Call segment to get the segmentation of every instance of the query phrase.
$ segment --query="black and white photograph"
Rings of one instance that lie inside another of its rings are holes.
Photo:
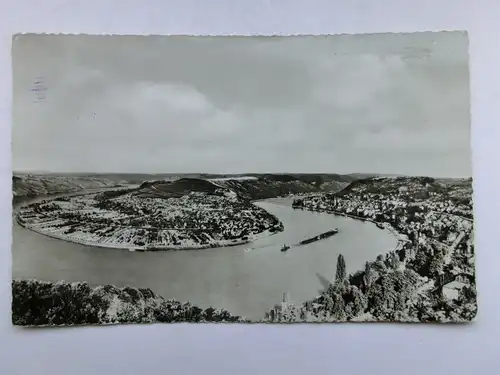
[[[19,326],[60,326],[135,323],[201,323],[470,322],[478,314],[475,263],[468,34],[462,31],[408,33],[272,36],[170,36],[17,34],[12,41],[13,96],[12,155],[12,324]]]

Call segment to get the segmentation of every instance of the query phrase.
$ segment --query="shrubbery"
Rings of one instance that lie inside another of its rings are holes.
[[[149,289],[133,288],[129,287],[119,288],[109,285],[93,288],[86,283],[80,282],[74,283],[60,282],[56,283],[32,280],[14,280],[12,284],[12,321],[14,325],[31,326],[60,325],[72,325],[113,323],[198,322],[233,322],[244,321],[240,317],[231,315],[228,311],[214,308],[202,309],[187,303],[183,303],[173,300],[166,300],[154,293]]]

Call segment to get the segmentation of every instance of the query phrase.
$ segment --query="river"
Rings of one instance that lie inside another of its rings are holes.
[[[364,263],[394,248],[398,242],[388,231],[377,228],[374,224],[328,214],[291,209],[292,200],[287,197],[256,202],[256,204],[279,218],[284,224],[285,231],[247,245],[194,251],[139,252],[91,247],[54,239],[23,228],[13,219],[13,277],[24,279],[85,281],[93,285],[108,284],[149,288],[165,298],[187,301],[204,308],[211,306],[226,309],[235,314],[258,320],[274,305],[280,303],[284,292],[288,293],[291,302],[299,303],[319,295],[334,277],[338,255],[342,254],[345,258],[347,273],[364,268]],[[339,228],[339,233],[329,238],[307,245],[294,248],[284,253],[280,251],[281,245],[294,243],[334,228]]]

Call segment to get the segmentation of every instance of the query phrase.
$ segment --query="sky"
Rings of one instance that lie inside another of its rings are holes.
[[[149,173],[316,173],[378,173],[456,177],[471,177],[468,39],[465,32],[320,36],[264,37],[21,35],[13,38],[13,113],[12,146],[14,171]]]

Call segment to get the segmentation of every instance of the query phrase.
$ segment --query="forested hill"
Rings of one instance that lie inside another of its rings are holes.
[[[372,177],[354,181],[336,194],[338,196],[355,195],[378,194],[386,196],[405,196],[414,201],[425,200],[448,199],[455,203],[462,203],[463,200],[467,204],[472,204],[472,178],[440,179],[429,177]]]
[[[248,179],[211,180],[211,182],[223,187],[230,189],[235,192],[240,196],[249,199],[263,199],[293,194],[297,194],[315,192],[321,191],[320,186],[316,185],[314,181],[305,181],[292,176],[286,175],[276,176],[278,175],[269,175],[263,177]]]
[[[173,197],[185,195],[191,192],[202,192],[212,194],[217,192],[233,192],[242,198],[254,200],[259,199],[264,199],[292,194],[314,193],[315,192],[329,191],[336,192],[344,187],[349,183],[345,182],[332,180],[328,181],[311,177],[301,178],[291,175],[265,175],[261,177],[247,176],[243,177],[213,178],[202,179],[194,178],[183,178],[173,181],[148,181],[143,183],[138,190],[138,194],[156,196]]]
[[[123,174],[87,174],[83,175],[71,174],[15,174],[12,179],[14,203],[30,197],[76,192],[83,190],[106,188],[131,184],[142,184],[140,189],[151,189],[152,186],[175,195],[182,195],[191,191],[212,191],[216,188],[225,188],[233,191],[242,197],[249,199],[263,199],[285,195],[315,192],[335,192],[343,188],[356,178],[350,176],[335,174],[259,174],[237,175],[191,175]]]
[[[16,176],[12,176],[13,199],[14,203],[21,201],[26,198],[56,194],[61,193],[66,193],[77,192],[82,190],[108,188],[120,185],[117,181],[100,178],[84,177],[49,176],[24,175]]]

